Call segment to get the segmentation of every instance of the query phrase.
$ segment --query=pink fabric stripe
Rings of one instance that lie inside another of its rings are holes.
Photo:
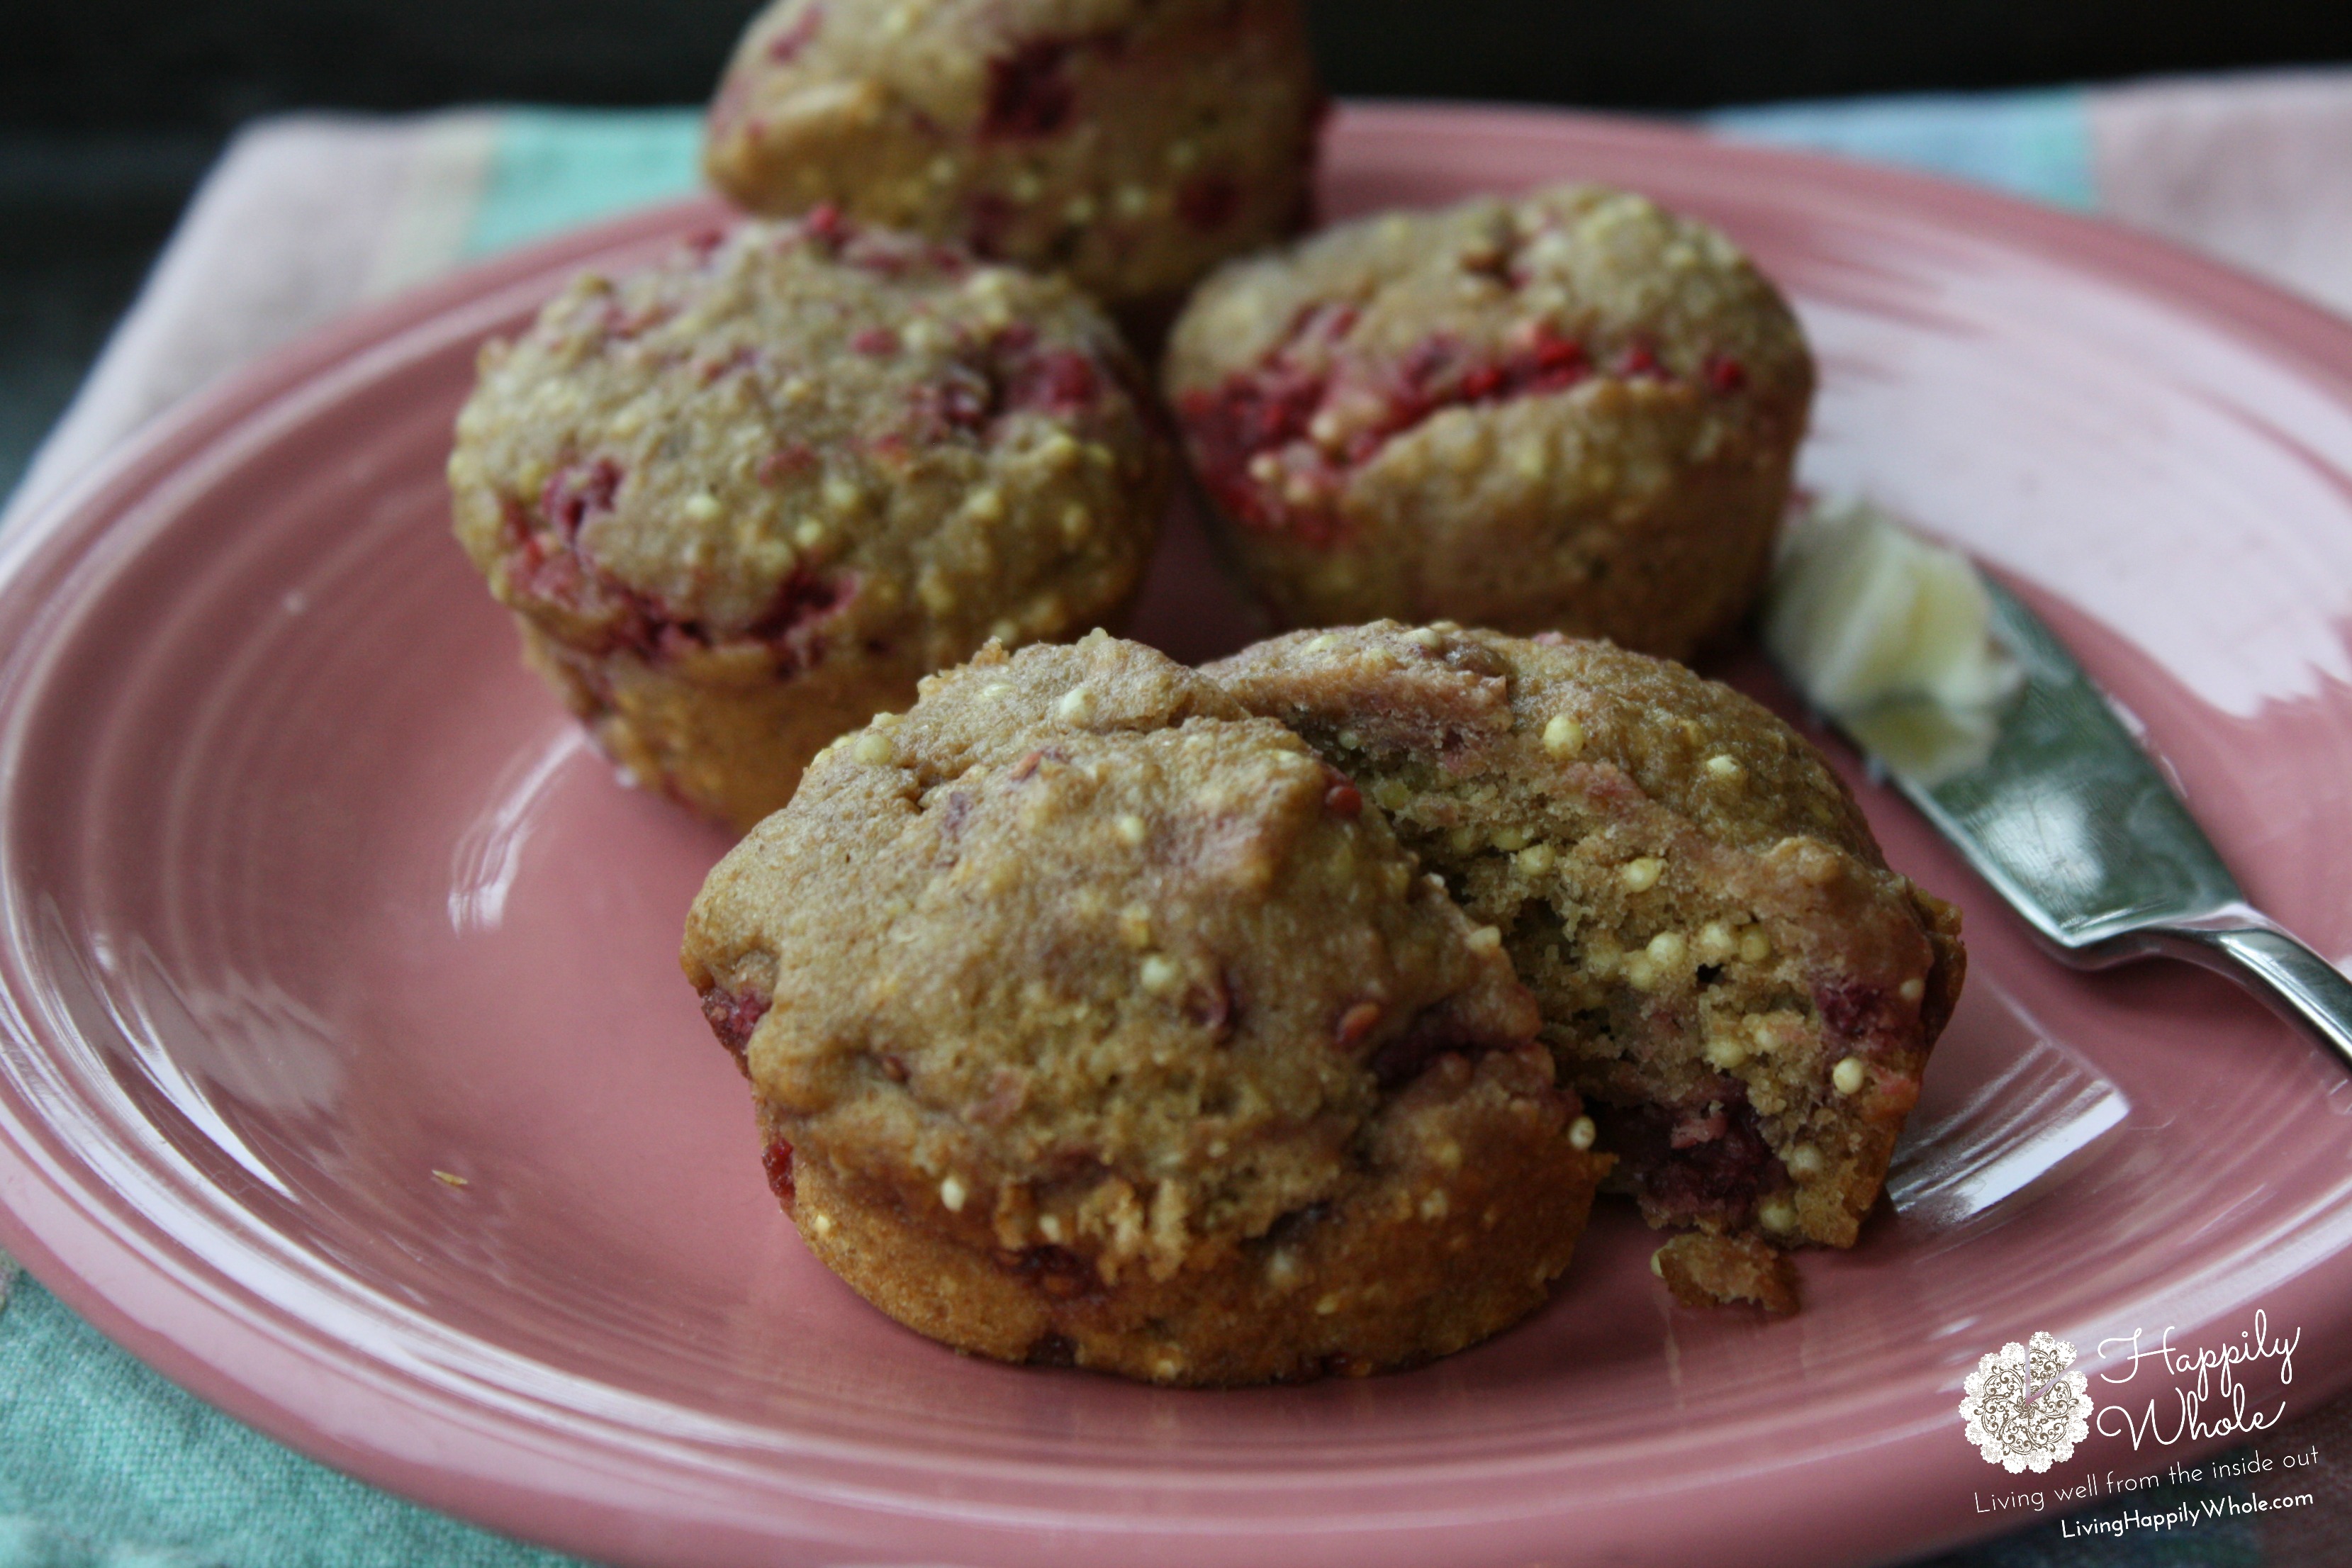
[[[2095,177],[2102,212],[2179,243],[2213,254],[2352,315],[2352,68],[2158,81],[2095,91],[2089,103]]]

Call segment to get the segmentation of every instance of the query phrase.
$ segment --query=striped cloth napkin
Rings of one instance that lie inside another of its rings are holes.
[[[0,516],[0,530],[26,515],[151,417],[227,370],[353,307],[519,243],[693,190],[698,122],[694,111],[583,112],[509,108],[394,119],[302,116],[263,121],[240,134],[205,181],[137,301]],[[0,1568],[521,1568],[572,1560],[487,1534],[321,1468],[203,1405],[117,1350],[0,1256]],[[1713,115],[1717,133],[1907,164],[2120,220],[2223,258],[2352,315],[2352,70],[2144,83],[2114,89],[1780,106]],[[1937,1561],[1937,1568],[2189,1563],[2267,1568],[2352,1568],[2352,1405],[2342,1402],[2266,1442],[2280,1452],[2319,1447],[2321,1506],[2264,1521],[2222,1520],[2183,1536],[2083,1534],[2052,1521]],[[2132,1497],[2144,1512],[2205,1497],[2195,1488]]]

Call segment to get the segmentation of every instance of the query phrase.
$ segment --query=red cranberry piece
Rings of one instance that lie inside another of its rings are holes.
[[[1676,1150],[1683,1150],[1716,1141],[1725,1136],[1728,1124],[1726,1113],[1718,1108],[1706,1114],[1685,1115],[1675,1121],[1669,1133],[1669,1146]]]
[[[631,587],[587,560],[573,541],[586,520],[609,507],[621,478],[617,467],[603,461],[584,469],[574,464],[551,478],[541,503],[561,536],[550,549],[520,506],[509,503],[504,509],[509,543],[509,581],[522,596],[562,608],[601,629],[602,646],[583,648],[589,654],[626,649],[651,662],[709,645],[701,627],[681,622],[656,599]]]
[[[1736,1222],[1745,1219],[1760,1197],[1789,1186],[1785,1170],[1764,1139],[1753,1108],[1742,1098],[1716,1109],[1692,1116],[1652,1104],[1608,1111],[1605,1132],[1610,1147],[1618,1152],[1635,1189],[1652,1205],[1674,1215],[1691,1218],[1712,1215]],[[1678,1145],[1674,1140],[1686,1122],[1712,1123],[1719,1116],[1722,1129],[1713,1136]]]
[[[1634,378],[1663,375],[1665,369],[1658,358],[1654,344],[1638,340],[1628,345],[1621,356],[1617,367],[1617,374],[1624,378]]]
[[[1342,458],[1293,449],[1283,458],[1279,492],[1251,472],[1258,457],[1301,442],[1330,391],[1326,380],[1290,363],[1294,352],[1346,334],[1357,319],[1352,308],[1329,304],[1303,309],[1285,341],[1256,371],[1236,374],[1214,392],[1191,392],[1178,401],[1203,485],[1228,514],[1247,526],[1288,531],[1307,542],[1329,543],[1342,531],[1329,503],[1345,477],[1334,461],[1353,467],[1370,461],[1387,442],[1444,407],[1564,389],[1591,373],[1585,349],[1547,323],[1538,327],[1525,348],[1498,362],[1471,362],[1458,342],[1441,334],[1415,345],[1391,371],[1376,418],[1348,434]]]
[[[892,279],[902,278],[930,258],[932,247],[908,241],[905,237],[873,231],[863,231],[852,237],[841,246],[841,259],[876,276]]]
[[[899,353],[900,342],[898,334],[888,328],[868,327],[859,331],[851,339],[850,345],[855,353],[873,357],[887,357]]]
[[[788,1141],[778,1138],[772,1141],[763,1151],[762,1163],[770,1186],[782,1204],[790,1210],[796,1199],[793,1168],[794,1150]]]
[[[1521,389],[1540,393],[1560,390],[1580,381],[1589,373],[1589,359],[1582,344],[1560,336],[1548,322],[1539,328],[1530,347],[1524,357],[1515,379]]]
[[[698,373],[702,384],[709,385],[731,374],[756,368],[760,359],[759,351],[748,344],[738,348],[723,357],[704,363]]]
[[[1423,1010],[1399,1037],[1381,1045],[1367,1062],[1381,1089],[1392,1089],[1419,1077],[1441,1058],[1451,1056],[1473,1061],[1491,1051],[1513,1049],[1521,1042],[1492,1039],[1480,1035],[1460,1016],[1454,998],[1448,998]]]
[[[1408,353],[1399,368],[1399,374],[1406,388],[1425,396],[1451,370],[1458,356],[1458,346],[1445,338],[1433,338],[1417,345]]]
[[[769,60],[779,65],[790,64],[816,37],[824,26],[825,7],[821,4],[812,4],[805,8],[791,26],[775,36],[767,46],[766,54]]]
[[[824,578],[803,568],[791,574],[781,584],[769,611],[745,631],[749,637],[769,644],[777,655],[780,673],[789,674],[813,668],[823,659],[820,628],[850,603],[856,592],[856,580],[850,577]]]
[[[635,338],[675,314],[674,309],[667,304],[656,303],[633,310],[626,307],[617,299],[609,299],[602,306],[597,323],[599,330],[608,337],[625,342]]]
[[[1178,189],[1175,207],[1181,218],[1194,230],[1204,234],[1219,232],[1232,223],[1241,209],[1243,195],[1241,185],[1230,176],[1220,174],[1200,174],[1184,181]]]
[[[1100,393],[1100,381],[1091,359],[1073,350],[1054,350],[1030,357],[1015,369],[1007,399],[1013,408],[1035,410],[1051,416],[1066,416],[1079,413],[1093,403]]]
[[[1333,815],[1347,820],[1355,820],[1360,817],[1363,807],[1363,798],[1356,785],[1343,775],[1327,769],[1329,776],[1324,798],[1324,808]]]
[[[1063,129],[1075,113],[1076,94],[1064,69],[1074,47],[1068,39],[1041,38],[1025,43],[1010,54],[989,60],[989,91],[981,128],[982,137],[1013,139],[1045,136]]]
[[[1261,452],[1277,448],[1302,437],[1326,391],[1321,379],[1275,366],[1256,374],[1234,375],[1215,392],[1193,391],[1179,402],[1202,482],[1216,500],[1241,522],[1270,530],[1283,526],[1281,510],[1248,473],[1252,460]]]
[[[918,425],[937,437],[951,433],[976,434],[983,430],[997,410],[997,392],[988,380],[968,367],[952,365],[937,383],[917,388],[912,395]]]
[[[1003,258],[1009,235],[1018,218],[1018,209],[1007,197],[992,193],[981,193],[971,197],[968,205],[964,235],[965,241],[975,255],[991,259]]]
[[[1046,762],[1064,763],[1067,758],[1056,749],[1048,747],[1034,751],[1026,754],[1008,773],[1008,781],[1016,784],[1025,782],[1035,774],[1039,768]]]
[[[541,513],[550,524],[566,542],[575,540],[584,522],[593,515],[611,510],[625,476],[619,466],[609,458],[599,458],[592,464],[567,463],[550,478],[541,494]]]
[[[1528,347],[1499,362],[1475,363],[1454,374],[1460,353],[1450,342],[1435,339],[1410,353],[1398,371],[1404,388],[1368,445],[1361,437],[1349,455],[1352,461],[1362,461],[1389,438],[1447,404],[1477,403],[1564,389],[1583,378],[1590,369],[1582,345],[1559,336],[1548,324],[1538,331]]]
[[[1234,1032],[1239,1009],[1229,974],[1222,970],[1213,980],[1190,986],[1181,1004],[1181,1010],[1188,1021],[1210,1034],[1213,1039],[1222,1042]]]
[[[528,599],[581,610],[588,591],[585,574],[571,552],[560,549],[552,556],[542,552],[536,536],[526,536],[510,552],[508,563],[508,577],[517,592]]]
[[[1913,1011],[1883,986],[1847,979],[1817,981],[1812,988],[1813,1001],[1826,1037],[1831,1041],[1876,1050],[1900,1047],[1915,1037],[1916,1030]]]
[[[840,246],[851,237],[852,227],[837,205],[828,202],[812,208],[802,219],[802,231],[811,238],[828,245]]]
[[[770,454],[762,459],[757,472],[759,481],[764,485],[775,485],[787,477],[804,472],[815,467],[818,459],[814,450],[804,443],[793,442]]]
[[[1067,1249],[1055,1246],[1030,1247],[1013,1257],[1012,1271],[1030,1281],[1045,1295],[1064,1301],[1090,1292],[1098,1285],[1098,1274],[1087,1259]]]
[[[1303,347],[1335,343],[1351,331],[1360,318],[1360,312],[1353,305],[1324,303],[1304,307],[1292,322],[1282,344],[1269,358],[1279,361]]]
[[[1709,390],[1720,395],[1733,395],[1744,390],[1748,384],[1748,374],[1742,363],[1732,356],[1718,354],[1708,357],[1703,370],[1704,380]]]
[[[941,833],[951,840],[959,836],[973,807],[972,797],[964,791],[958,790],[950,792],[944,805],[941,820]]]
[[[1383,1011],[1378,1004],[1367,1001],[1353,1005],[1341,1014],[1334,1026],[1334,1045],[1341,1050],[1353,1050],[1377,1027]]]
[[[718,1039],[730,1051],[740,1057],[745,1052],[752,1033],[772,1005],[769,998],[754,994],[739,996],[715,986],[701,996],[701,1009]]]

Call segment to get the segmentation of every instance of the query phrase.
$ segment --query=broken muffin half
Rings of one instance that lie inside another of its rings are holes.
[[[1756,702],[1675,664],[1595,642],[1386,623],[1273,638],[1207,669],[1247,710],[1290,726],[1371,798],[1475,921],[1494,926],[1543,1013],[1542,1037],[1600,1124],[1602,1146],[1620,1156],[1612,1184],[1634,1196],[1651,1225],[1694,1230],[1662,1269],[1681,1295],[1747,1299],[1783,1310],[1794,1299],[1786,1268],[1756,1244],[1851,1246],[1874,1203],[1933,1044],[1952,1012],[1966,968],[1957,911],[1888,868],[1851,794],[1811,745]]]

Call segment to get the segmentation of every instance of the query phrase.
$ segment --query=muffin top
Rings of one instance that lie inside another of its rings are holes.
[[[1512,775],[1549,790],[1660,810],[1725,847],[1761,850],[1800,835],[1845,853],[1874,872],[1885,863],[1851,793],[1816,750],[1759,703],[1677,663],[1623,650],[1604,641],[1548,637],[1529,640],[1445,624],[1418,629],[1386,621],[1361,627],[1291,634],[1260,643],[1205,669],[1248,710],[1280,719],[1339,756],[1415,756],[1464,785],[1481,777]]]
[[[843,4],[835,0],[782,0],[760,13],[739,45],[729,75],[755,98],[748,111],[789,119],[812,108],[793,101],[800,92],[847,80],[847,96],[868,99],[878,120],[891,100],[902,100],[940,130],[1006,141],[1032,139],[1067,130],[1081,117],[1075,79],[1092,56],[1113,57],[1250,10],[1281,9],[1256,0],[897,0],[890,4]]]
[[[854,225],[824,209],[801,221],[709,235],[627,278],[580,277],[515,341],[487,345],[449,465],[458,536],[499,598],[559,641],[585,651],[791,670],[841,652],[918,652],[936,666],[963,657],[991,635],[1018,641],[1101,614],[1131,588],[1153,538],[1169,470],[1161,442],[1130,388],[1134,367],[1098,310],[1067,284],[976,262],[959,248]]]
[[[1299,0],[895,0],[894,4],[777,0],[747,28],[709,109],[705,163],[712,182],[750,210],[782,215],[827,200],[877,220],[963,239],[982,254],[1066,271],[1113,304],[1170,303],[1213,264],[1299,227],[1323,104]]]
[[[1163,377],[1211,490],[1236,521],[1262,528],[1321,532],[1344,490],[1364,477],[1406,485],[1444,462],[1464,423],[1526,399],[1552,399],[1564,417],[1620,418],[1644,406],[1698,416],[1681,443],[1696,459],[1759,422],[1794,439],[1811,393],[1812,365],[1796,321],[1773,287],[1721,233],[1629,193],[1578,184],[1510,198],[1481,197],[1441,211],[1389,214],[1338,226],[1285,251],[1228,264],[1198,292],[1172,335]],[[1640,475],[1593,475],[1595,490],[1638,484]]]
[[[1075,647],[986,651],[967,667],[929,679],[915,710],[839,741],[814,763],[793,805],[760,826],[715,872],[689,918],[684,963],[716,1018],[749,1019],[746,1067],[798,1151],[877,1180],[926,1183],[950,1212],[997,1226],[1008,1247],[1046,1237],[1094,1261],[1108,1279],[1132,1260],[1162,1279],[1360,1181],[1398,1106],[1464,1075],[1430,1072],[1442,1060],[1528,1051],[1538,1017],[1492,931],[1474,926],[1398,845],[1378,808],[1280,724],[1247,716],[1208,680],[1141,647],[1097,635]]]

